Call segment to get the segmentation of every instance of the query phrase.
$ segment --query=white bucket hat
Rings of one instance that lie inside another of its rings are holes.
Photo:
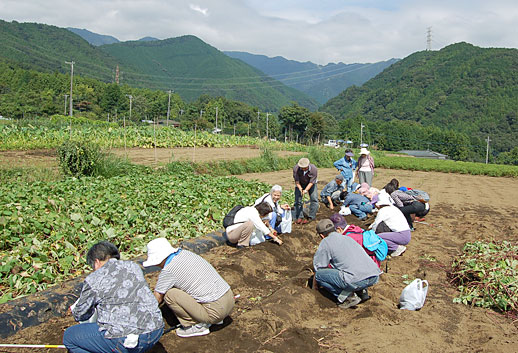
[[[376,203],[377,206],[391,205],[392,203],[390,200],[390,196],[388,193],[384,192],[380,192],[378,195],[378,200]]]
[[[301,158],[298,162],[298,166],[301,168],[305,168],[309,167],[310,162],[308,158]]]
[[[151,241],[147,244],[147,260],[143,262],[142,266],[146,267],[155,266],[159,264],[166,258],[171,254],[178,251],[178,248],[173,248],[166,238],[158,238]]]
[[[366,148],[361,148],[360,153],[360,155],[368,155],[370,154],[370,150],[369,152]]]

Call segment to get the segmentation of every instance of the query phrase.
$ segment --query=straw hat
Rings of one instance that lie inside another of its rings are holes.
[[[301,168],[305,168],[309,167],[310,162],[308,158],[301,158],[298,162],[298,166]]]

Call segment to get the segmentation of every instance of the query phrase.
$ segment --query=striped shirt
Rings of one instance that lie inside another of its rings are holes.
[[[155,289],[155,291],[161,294],[165,294],[170,289],[174,287],[185,292],[195,299],[199,303],[207,303],[216,301],[224,295],[230,288],[226,281],[222,278],[210,263],[198,255],[184,249],[179,254],[174,257],[170,263],[163,268],[159,275]]]

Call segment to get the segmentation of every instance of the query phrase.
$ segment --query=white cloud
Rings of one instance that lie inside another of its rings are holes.
[[[192,4],[189,5],[189,6],[191,10],[198,12],[204,15],[204,16],[208,16],[208,8],[201,8],[200,6]]]

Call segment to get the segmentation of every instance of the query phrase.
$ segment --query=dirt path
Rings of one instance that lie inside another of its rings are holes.
[[[373,183],[379,188],[395,176],[404,185],[424,189],[431,195],[432,208],[424,224],[418,224],[405,254],[388,262],[388,271],[370,291],[373,298],[356,309],[342,310],[321,294],[306,287],[312,263],[312,257],[319,242],[314,230],[315,222],[304,226],[295,225],[293,233],[283,237],[285,244],[280,247],[270,243],[263,243],[248,249],[218,247],[203,256],[213,264],[241,298],[223,327],[214,327],[211,335],[188,339],[180,339],[172,332],[166,333],[152,352],[301,352],[510,352],[516,352],[518,345],[518,328],[512,322],[489,310],[469,307],[451,302],[458,292],[449,283],[445,273],[465,242],[481,239],[506,239],[518,241],[518,227],[514,219],[518,202],[518,179],[498,178],[452,174],[390,170],[378,170]],[[11,343],[37,343],[60,344],[64,329],[74,323],[70,317],[53,320],[37,327],[26,329],[4,341]],[[404,275],[410,278],[420,277],[429,281],[430,287],[426,303],[422,310],[414,312],[397,309],[398,298],[404,286]],[[242,179],[257,179],[270,183],[279,183],[292,192],[291,170],[282,172],[243,175]],[[320,172],[319,190],[337,171],[323,168]],[[318,220],[331,215],[327,208],[320,208]],[[347,216],[348,222],[363,225],[352,216]],[[152,288],[156,279],[156,274],[149,277]],[[5,350],[13,353],[21,350]]]
[[[261,150],[254,146],[245,146],[243,147],[209,148],[208,147],[186,148],[160,148],[156,149],[132,148],[127,149],[119,148],[110,150],[113,154],[123,157],[127,156],[132,163],[141,164],[150,166],[167,164],[172,161],[183,161],[206,162],[217,160],[224,160],[247,159],[261,156]],[[0,166],[19,167],[57,167],[56,150],[47,149],[40,150],[16,151],[0,151]],[[274,151],[279,156],[284,157],[292,155],[300,155],[302,152],[284,151]]]

